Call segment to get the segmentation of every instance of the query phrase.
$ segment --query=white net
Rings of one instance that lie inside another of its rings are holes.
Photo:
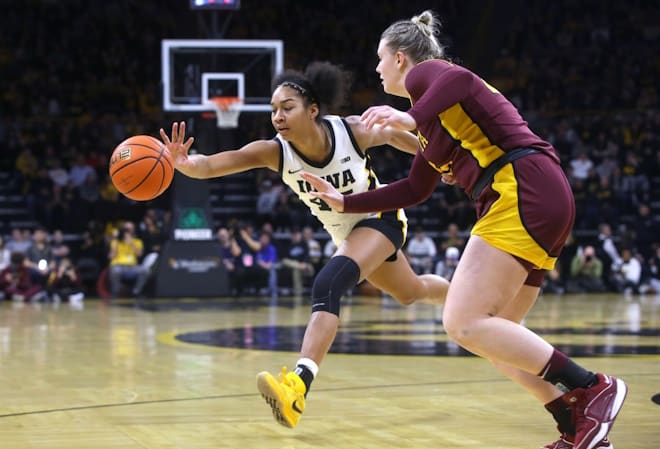
[[[216,110],[217,128],[229,129],[238,127],[240,113],[241,111],[240,107],[242,103],[242,99],[235,97],[217,97],[210,99]]]

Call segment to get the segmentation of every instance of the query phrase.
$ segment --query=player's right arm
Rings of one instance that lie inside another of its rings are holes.
[[[268,168],[277,172],[279,160],[279,145],[273,140],[260,140],[254,141],[237,150],[225,151],[211,155],[193,154],[188,154],[195,138],[189,137],[185,142],[185,122],[175,123],[174,122],[172,128],[171,140],[162,128],[160,132],[161,138],[173,157],[175,168],[180,172],[192,178],[203,179],[224,176],[258,168]]]

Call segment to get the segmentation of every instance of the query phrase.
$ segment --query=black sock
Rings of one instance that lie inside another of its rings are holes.
[[[545,407],[553,416],[558,425],[557,426],[558,430],[563,434],[567,434],[573,436],[575,435],[576,431],[572,418],[572,411],[564,402],[562,396],[545,405]]]
[[[303,365],[297,365],[294,371],[303,381],[306,387],[306,390],[305,397],[310,390],[312,381],[314,380],[314,376],[311,370],[307,366]]]
[[[585,369],[576,364],[571,360],[567,356],[555,349],[549,361],[539,375],[545,380],[553,384],[563,391],[570,391],[576,388],[587,388],[594,385],[598,382],[597,376],[592,372]]]

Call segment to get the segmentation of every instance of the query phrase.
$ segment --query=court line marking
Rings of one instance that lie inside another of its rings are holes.
[[[175,398],[130,402],[101,404],[82,406],[65,407],[53,409],[37,410],[5,414],[0,414],[0,419],[13,417],[63,412],[88,410],[106,408],[111,408],[128,406],[143,405],[178,402],[220,399],[224,399],[245,398],[249,397],[260,396],[260,393],[239,393],[235,394],[202,396],[200,397],[182,398]],[[493,383],[512,382],[506,378],[498,378],[496,379],[483,379],[463,381],[452,381],[417,383],[411,383],[391,384],[328,388],[316,388],[314,393],[362,390],[372,390],[398,388],[450,385],[462,384],[461,385],[484,383]],[[622,378],[652,376],[658,376],[658,373],[636,373],[634,374],[625,374],[619,376]]]

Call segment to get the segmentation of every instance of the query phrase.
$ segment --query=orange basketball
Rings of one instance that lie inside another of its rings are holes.
[[[137,135],[129,138],[120,143],[114,150],[111,156],[109,164],[109,173],[113,183],[119,192],[131,199],[138,201],[147,201],[157,197],[165,191],[172,182],[174,171],[173,161],[170,153],[161,141],[153,137],[145,135]]]

